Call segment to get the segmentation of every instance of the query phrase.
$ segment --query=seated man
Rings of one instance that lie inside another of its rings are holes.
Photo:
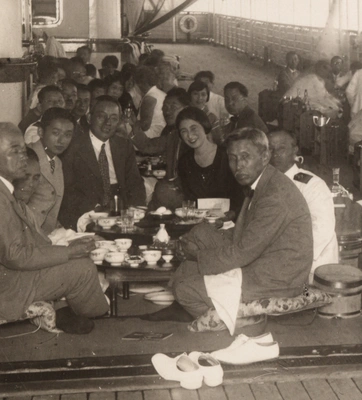
[[[221,144],[227,137],[231,133],[236,129],[239,129],[247,127],[254,127],[268,134],[268,129],[263,121],[253,109],[249,107],[247,100],[248,90],[244,85],[239,82],[229,82],[224,88],[225,106],[228,113],[232,115],[230,119],[230,123],[221,129],[213,129],[212,134],[212,141],[217,144]]]
[[[27,158],[25,144],[20,130],[10,123],[0,123],[0,207],[2,218],[2,222],[0,230],[0,247],[1,251],[0,270],[1,279],[0,288],[0,320],[15,321],[20,319],[26,309],[35,301],[52,301],[65,297],[71,309],[66,307],[57,311],[57,327],[71,333],[88,333],[93,327],[93,322],[87,318],[104,315],[108,310],[108,305],[99,283],[96,268],[89,258],[88,253],[96,247],[92,238],[81,239],[73,242],[69,247],[51,245],[48,240],[38,233],[33,223],[29,220],[20,203],[16,201],[13,195],[14,187],[12,182],[25,176],[27,165]]]
[[[269,143],[271,154],[270,164],[281,171],[294,182],[303,195],[308,205],[312,220],[313,238],[313,262],[309,281],[311,284],[313,280],[314,270],[320,265],[332,263],[338,263],[338,245],[335,230],[335,218],[334,205],[330,190],[322,179],[310,172],[298,167],[295,162],[298,150],[294,135],[286,131],[277,131],[269,134]]]
[[[64,192],[64,180],[63,176],[62,163],[59,157],[62,153],[66,151],[73,137],[76,122],[70,111],[60,108],[51,108],[46,111],[43,116],[40,123],[39,130],[40,140],[29,145],[38,155],[40,162],[41,175],[39,183],[28,204],[35,216],[39,225],[48,236],[58,225],[58,216]]]
[[[133,144],[128,140],[115,135],[116,130],[120,120],[121,113],[119,103],[111,97],[106,95],[98,97],[89,115],[89,131],[78,135],[72,142],[66,154],[62,160],[63,165],[65,189],[63,201],[60,212],[59,220],[65,228],[71,228],[76,230],[78,218],[85,213],[95,209],[98,204],[108,210],[112,199],[116,194],[122,199],[123,207],[145,205],[145,188],[137,166]]]
[[[219,274],[234,270],[242,272],[241,296],[242,302],[271,297],[289,297],[301,294],[312,264],[313,250],[311,217],[306,203],[298,188],[283,174],[269,164],[270,156],[267,136],[258,129],[247,128],[236,131],[227,138],[226,144],[230,167],[239,184],[255,191],[246,197],[234,228],[227,230],[217,230],[214,225],[204,223],[197,226],[180,239],[186,259],[177,270],[173,282],[173,290],[176,300],[194,317],[200,316],[212,306],[211,294],[204,280],[206,276]],[[229,289],[225,287],[226,301],[230,296]]]

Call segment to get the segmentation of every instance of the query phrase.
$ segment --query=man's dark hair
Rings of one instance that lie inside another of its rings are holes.
[[[179,87],[175,87],[171,89],[167,92],[167,94],[164,100],[175,97],[179,102],[185,106],[189,106],[190,104],[190,98],[188,94],[185,89]]]
[[[77,84],[77,91],[79,92],[84,91],[82,92],[87,92],[91,93],[91,91],[89,87],[87,85],[83,84]]]
[[[248,89],[242,83],[236,81],[230,82],[224,86],[224,93],[226,90],[237,89],[243,97],[248,97]]]
[[[286,60],[288,63],[288,60],[295,56],[295,55],[299,57],[297,58],[300,58],[298,54],[294,51],[290,51],[286,53]]]
[[[78,85],[78,83],[72,79],[66,78],[59,81],[59,83],[61,88],[62,88],[66,85],[71,85],[77,87]]]
[[[70,58],[71,63],[74,64],[79,64],[83,66],[85,66],[85,64],[82,58],[78,56],[77,56]]]
[[[119,64],[119,61],[117,57],[113,55],[106,55],[102,60],[101,64],[103,68],[109,65],[117,69]]]
[[[121,109],[120,105],[118,101],[112,97],[108,95],[101,95],[95,99],[95,102],[91,110],[91,114],[92,113],[99,103],[104,102],[109,102],[113,103],[118,106],[120,113],[121,116]]]
[[[195,81],[196,81],[200,80],[204,78],[208,79],[212,84],[214,81],[215,77],[212,71],[206,70],[208,71],[200,71],[195,75],[194,80]]]
[[[259,129],[250,127],[245,127],[247,128],[238,129],[232,132],[226,139],[224,143],[225,146],[228,147],[233,143],[242,140],[249,140],[253,145],[257,147],[261,154],[269,149],[268,139],[265,133]]]
[[[340,60],[343,62],[343,58],[339,56],[333,56],[330,61],[330,62],[332,65],[335,61]]]
[[[155,86],[158,82],[158,78],[154,68],[143,65],[139,67],[138,67],[135,74],[134,79],[136,83],[141,83],[146,84],[150,86]]]
[[[86,50],[90,53],[88,54],[92,54],[92,49],[86,45],[84,45],[82,46],[78,48],[77,48],[76,52],[79,57],[79,54],[81,50]]]
[[[39,158],[36,152],[32,149],[28,147],[27,146],[26,151],[28,159],[28,160],[32,160],[38,162],[39,162]]]
[[[179,130],[180,123],[184,120],[192,120],[198,122],[203,128],[205,132],[205,134],[207,134],[211,132],[212,126],[208,117],[206,113],[198,108],[196,107],[189,106],[180,111],[180,112],[177,116],[176,120],[176,124],[175,124],[178,130]]]
[[[99,88],[106,89],[106,85],[104,81],[100,79],[95,79],[91,81],[87,85],[91,92],[91,93],[95,90]]]
[[[86,64],[85,67],[87,76],[96,77],[97,71],[96,67],[94,66],[96,65],[90,64]]]
[[[48,125],[54,120],[58,119],[62,119],[69,120],[73,125],[75,130],[76,125],[76,121],[74,117],[71,113],[71,110],[69,110],[57,107],[52,107],[45,111],[40,121],[41,127],[45,130]]]
[[[117,74],[113,75],[108,75],[104,78],[104,82],[107,90],[113,83],[117,82],[124,86],[124,79],[122,75],[120,74]]]
[[[39,81],[42,81],[50,77],[58,72],[58,68],[54,62],[50,62],[46,63],[42,63],[38,65],[37,70]]]
[[[42,103],[44,99],[46,94],[52,92],[57,92],[61,94],[62,94],[61,89],[57,86],[53,85],[49,85],[44,87],[38,92],[37,96],[39,103]]]
[[[199,92],[205,89],[207,93],[207,101],[209,101],[210,96],[210,92],[208,87],[206,83],[202,81],[195,81],[190,84],[190,85],[187,92],[191,98],[191,93],[195,91],[198,92]]]

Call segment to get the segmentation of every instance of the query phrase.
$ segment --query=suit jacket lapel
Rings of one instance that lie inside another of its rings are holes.
[[[80,156],[83,160],[86,165],[90,168],[98,179],[101,179],[100,171],[97,158],[96,157],[91,141],[89,134],[89,130],[86,133],[79,135],[78,148],[78,152]]]

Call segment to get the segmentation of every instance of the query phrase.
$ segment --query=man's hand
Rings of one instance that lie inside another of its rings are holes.
[[[92,237],[83,237],[85,238],[80,238],[75,240],[71,242],[67,248],[68,250],[68,255],[69,259],[88,257],[89,253],[96,248],[94,238]]]
[[[195,243],[191,241],[185,236],[179,238],[180,244],[181,245],[179,251],[180,251],[180,255],[184,257],[187,260],[193,261],[197,261],[197,253],[199,249],[199,248]]]

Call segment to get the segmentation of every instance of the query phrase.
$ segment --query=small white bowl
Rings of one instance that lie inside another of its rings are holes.
[[[155,265],[160,258],[161,258],[162,254],[161,250],[146,250],[144,251],[143,252],[143,256],[148,265]]]
[[[157,179],[161,179],[165,177],[166,175],[166,171],[164,170],[155,170],[154,169],[153,174]]]
[[[163,254],[162,257],[168,265],[170,262],[174,257],[174,255],[170,254]]]
[[[208,223],[213,224],[214,224],[219,217],[213,216],[206,216],[205,219],[206,219]]]
[[[90,253],[90,257],[93,261],[94,263],[98,265],[102,264],[106,254],[107,254],[109,250],[105,248],[98,248],[96,249],[91,251]]]
[[[116,224],[117,217],[108,217],[106,218],[102,218],[98,219],[98,225],[99,225],[105,230],[109,229]]]
[[[94,221],[98,221],[98,219],[103,218],[107,218],[109,214],[108,212],[93,212],[93,211],[89,213],[90,218]]]
[[[116,239],[115,241],[116,245],[120,252],[121,251],[126,252],[132,245],[132,239],[124,238],[120,238],[122,239]]]
[[[115,247],[115,242],[110,240],[99,240],[101,241],[96,241],[95,244],[96,248],[111,249],[114,245]]]
[[[126,256],[125,261],[130,264],[131,267],[134,268],[138,267],[144,261],[143,257],[135,255],[131,255],[133,256]]]
[[[125,253],[123,252],[108,252],[105,256],[105,260],[111,264],[113,266],[120,266],[125,259]]]

